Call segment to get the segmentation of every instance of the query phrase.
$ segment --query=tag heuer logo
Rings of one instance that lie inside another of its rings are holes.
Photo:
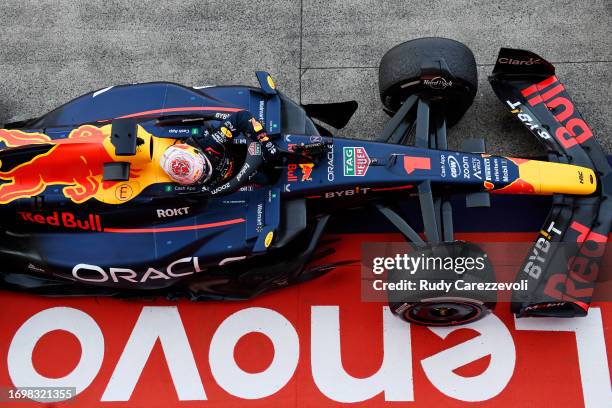
[[[249,154],[254,155],[261,155],[261,145],[258,143],[257,143],[254,142],[249,145],[248,150]]]
[[[365,176],[371,162],[371,161],[366,151],[363,147],[343,147],[344,176]]]

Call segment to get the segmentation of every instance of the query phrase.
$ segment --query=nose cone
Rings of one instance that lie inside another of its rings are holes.
[[[595,192],[597,188],[597,179],[595,173],[592,169],[584,167],[558,163],[535,161],[529,161],[520,165],[519,169],[521,178],[532,184],[536,187],[536,193],[544,195],[558,193],[562,194],[585,195],[589,195]]]

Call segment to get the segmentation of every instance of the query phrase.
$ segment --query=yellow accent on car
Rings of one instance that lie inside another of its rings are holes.
[[[255,132],[260,132],[263,128],[263,127],[256,119],[252,118],[250,121],[252,125]]]
[[[227,128],[225,127],[221,127],[221,131],[227,138],[231,139],[233,136],[232,132]]]
[[[268,232],[265,238],[264,243],[265,247],[267,248],[271,245],[273,238],[274,234],[273,231],[269,231],[271,232]]]
[[[548,195],[557,193],[564,194],[587,195],[594,193],[597,188],[597,179],[594,171],[589,168],[573,165],[559,163],[530,160],[519,164],[519,175],[521,179],[534,186],[535,194]]]
[[[274,81],[270,75],[268,75],[267,78],[267,82],[271,89],[276,89],[276,85]]]

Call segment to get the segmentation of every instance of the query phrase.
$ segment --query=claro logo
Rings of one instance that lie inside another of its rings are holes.
[[[542,64],[542,60],[531,57],[528,59],[516,59],[505,57],[503,57],[498,59],[499,64],[518,65],[524,65],[529,66],[538,64]]]

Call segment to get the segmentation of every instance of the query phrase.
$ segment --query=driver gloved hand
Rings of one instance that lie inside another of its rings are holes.
[[[260,143],[262,147],[262,154],[263,158],[266,163],[276,162],[280,160],[281,154],[275,143],[271,141],[268,135],[264,132],[261,132],[257,135],[257,139]]]
[[[263,158],[266,163],[275,162],[279,160],[280,156],[280,152],[275,143],[270,140],[270,138],[265,131],[263,125],[251,116],[249,120],[249,131],[247,131],[247,135],[250,139],[259,141],[262,147],[262,154]]]

